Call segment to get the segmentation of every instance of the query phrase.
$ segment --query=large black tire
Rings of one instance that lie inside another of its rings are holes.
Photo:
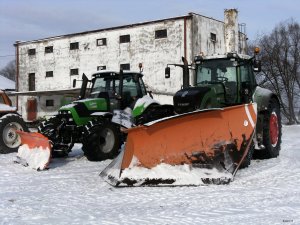
[[[19,115],[15,114],[8,114],[0,118],[0,153],[5,154],[15,152],[17,152],[18,148],[21,144],[21,140],[19,136],[15,131],[15,130],[19,130],[23,131],[28,132],[28,129],[24,121]]]
[[[82,149],[84,153],[88,160],[93,161],[99,161],[107,159],[111,159],[117,156],[119,150],[121,145],[121,136],[120,131],[117,126],[109,122],[103,122],[105,123],[98,124],[91,127],[85,132],[86,134],[83,140],[83,144]]]
[[[263,143],[265,147],[266,148],[257,152],[259,157],[260,158],[265,159],[274,158],[278,156],[281,148],[281,142],[282,128],[280,111],[280,107],[278,102],[276,99],[272,98],[269,103],[267,111],[264,113],[263,134]]]

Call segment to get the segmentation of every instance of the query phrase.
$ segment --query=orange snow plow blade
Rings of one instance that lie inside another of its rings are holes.
[[[42,170],[46,169],[50,162],[51,156],[51,148],[50,143],[48,138],[43,135],[39,133],[32,133],[20,131],[16,131],[19,135],[21,138],[21,143],[22,143],[18,150],[17,156],[15,162],[19,163],[25,166],[28,166],[34,169],[38,170]]]
[[[257,119],[256,104],[250,104],[233,106],[220,109],[214,109],[198,111],[167,118],[135,128],[129,129],[125,148],[115,160],[105,169],[100,174],[109,184],[116,186],[168,185],[200,185],[209,183],[220,184],[229,183],[233,178],[239,166],[245,157],[251,144]]]

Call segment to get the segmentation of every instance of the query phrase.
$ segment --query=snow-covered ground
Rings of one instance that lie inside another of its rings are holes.
[[[152,187],[114,188],[99,178],[99,173],[109,164],[109,160],[102,162],[89,162],[83,155],[78,144],[68,159],[54,159],[49,170],[40,172],[13,163],[16,154],[0,155],[0,224],[116,224],[273,224],[300,224],[300,126],[283,127],[283,138],[281,154],[278,158],[267,160],[254,160],[249,168],[241,170],[237,173],[234,181],[228,185],[215,185],[191,187]]]

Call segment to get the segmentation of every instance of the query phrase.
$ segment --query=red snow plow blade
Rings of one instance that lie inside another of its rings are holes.
[[[172,185],[201,185],[209,183],[220,184],[226,184],[233,180],[235,173],[245,157],[247,153],[253,137],[257,117],[256,108],[256,104],[250,104],[233,106],[220,109],[214,109],[198,111],[167,118],[135,128],[129,129],[125,148],[115,160],[105,169],[100,174],[107,182],[114,186]]]
[[[34,169],[38,170],[42,170],[46,169],[50,162],[51,156],[51,148],[50,143],[48,138],[43,135],[39,133],[32,133],[20,131],[16,131],[20,136],[22,145],[19,147],[17,155],[15,162],[19,163],[25,166],[28,166]]]

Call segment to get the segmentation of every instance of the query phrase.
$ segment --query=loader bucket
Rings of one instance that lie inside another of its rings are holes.
[[[237,170],[247,153],[253,137],[257,118],[256,103],[251,104],[239,105],[218,109],[202,110],[170,117],[127,130],[129,131],[125,148],[115,160],[105,169],[100,174],[107,182],[114,186],[168,185],[169,186],[184,185],[225,184],[231,182]]]
[[[21,143],[22,143],[18,150],[17,156],[15,162],[19,163],[25,166],[29,166],[31,168],[38,170],[42,170],[46,169],[50,162],[51,156],[51,148],[50,143],[48,138],[43,135],[39,133],[32,133],[20,131],[16,131],[19,135],[21,138]]]

